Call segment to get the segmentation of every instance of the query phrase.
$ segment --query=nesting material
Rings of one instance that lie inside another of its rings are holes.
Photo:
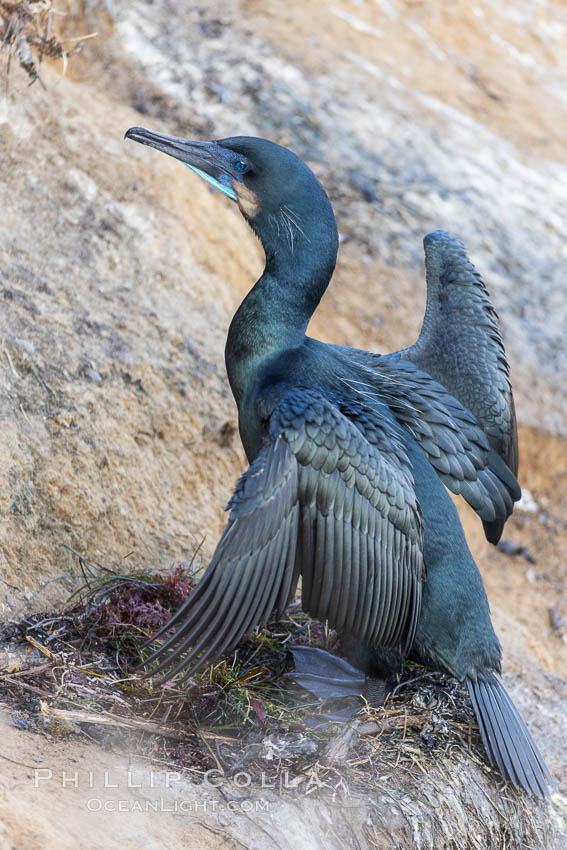
[[[246,793],[262,795],[267,785],[300,806],[311,795],[334,806],[365,805],[369,813],[364,826],[369,841],[377,845],[393,836],[401,844],[420,835],[423,845],[462,850],[492,846],[555,847],[547,806],[504,785],[486,763],[467,692],[459,683],[410,663],[380,709],[358,702],[358,713],[344,724],[332,720],[339,701],[320,704],[288,679],[291,662],[287,644],[302,643],[340,651],[337,635],[301,613],[298,602],[289,607],[283,619],[255,632],[234,651],[180,688],[174,680],[159,688],[138,669],[150,649],[143,644],[169,618],[195,587],[191,564],[182,564],[168,573],[140,573],[124,576],[107,571],[100,577],[91,576],[63,613],[38,613],[5,626],[1,638],[10,661],[0,674],[0,700],[8,704],[19,726],[58,738],[81,736],[182,771],[194,782],[203,782],[209,770],[219,771],[227,780],[243,770],[252,782]]]

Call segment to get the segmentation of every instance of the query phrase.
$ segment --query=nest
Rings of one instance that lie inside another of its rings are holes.
[[[552,829],[542,807],[507,786],[502,793],[501,778],[487,766],[467,693],[458,682],[409,663],[381,708],[358,702],[351,720],[340,725],[333,720],[334,704],[320,704],[288,679],[292,664],[287,644],[302,643],[339,651],[338,635],[301,613],[298,602],[288,608],[283,619],[253,633],[231,653],[181,687],[173,680],[159,687],[139,669],[149,651],[146,642],[168,620],[196,586],[192,563],[181,564],[167,574],[152,572],[120,575],[107,570],[96,577],[84,559],[80,559],[86,581],[62,613],[46,612],[22,618],[3,626],[0,642],[9,658],[0,677],[0,699],[10,706],[15,724],[58,738],[80,735],[109,747],[164,762],[199,784],[212,769],[227,779],[243,769],[258,784],[280,787],[280,796],[315,796],[320,800],[375,800],[364,826],[370,846],[414,846],[403,842],[423,829],[436,837],[435,848],[548,847],[541,834]],[[379,843],[395,834],[401,843]]]

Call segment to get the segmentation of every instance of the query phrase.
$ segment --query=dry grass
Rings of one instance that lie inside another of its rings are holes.
[[[22,2],[6,2],[0,0],[0,46],[6,53],[6,63],[0,74],[5,76],[6,86],[8,85],[12,58],[17,60],[28,76],[31,84],[37,80],[41,82],[40,67],[44,57],[55,59],[62,59],[64,71],[68,58],[78,52],[85,40],[94,37],[96,32],[70,39],[62,39],[57,30],[57,21],[66,14],[58,8],[55,0],[22,0]]]

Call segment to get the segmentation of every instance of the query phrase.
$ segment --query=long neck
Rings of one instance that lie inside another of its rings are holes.
[[[248,383],[265,360],[277,351],[297,347],[303,343],[308,323],[328,285],[334,269],[337,249],[336,225],[332,216],[332,221],[319,221],[317,227],[307,228],[303,225],[292,240],[269,239],[265,230],[260,234],[266,253],[266,266],[263,274],[241,304],[230,325],[225,352],[226,367],[232,391],[238,405],[242,399]],[[279,230],[274,230],[274,235],[279,236]],[[272,235],[272,228],[267,232]]]

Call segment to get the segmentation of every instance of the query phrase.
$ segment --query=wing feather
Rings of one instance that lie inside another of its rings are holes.
[[[165,640],[148,659],[158,663],[151,672],[188,676],[238,643],[254,626],[265,623],[274,609],[281,612],[302,573],[302,597],[304,610],[363,641],[407,648],[413,640],[420,605],[423,570],[423,527],[409,465],[394,432],[383,426],[378,439],[363,415],[347,417],[328,400],[310,390],[290,390],[271,413],[265,446],[238,482],[230,504],[230,518],[208,568],[196,590],[170,622],[155,636]]]
[[[382,357],[364,352],[356,352],[352,356],[360,366],[364,366],[365,381],[352,382],[351,378],[343,378],[346,384],[360,392],[363,383],[365,396],[387,404],[399,423],[405,427],[420,446],[443,482],[451,491],[464,497],[485,523],[485,531],[491,540],[512,512],[514,503],[521,497],[521,491],[514,474],[491,444],[488,435],[470,412],[439,383],[410,362],[402,359],[399,353]]]
[[[515,407],[509,376],[509,368],[496,314],[483,280],[468,257],[463,242],[445,231],[435,231],[424,238],[427,288],[427,306],[422,329],[418,340],[412,347],[400,352],[403,357],[411,361],[441,384],[472,413],[485,432],[491,445],[516,478],[518,471],[518,443]],[[505,523],[499,518],[485,525],[486,536],[496,542]]]
[[[497,317],[482,279],[468,258],[463,243],[445,231],[435,231],[424,238],[427,285],[427,306],[419,340],[409,348],[383,356],[337,346],[339,352],[364,369],[360,375],[349,374],[342,379],[358,394],[385,402],[397,418],[417,441],[448,488],[465,497],[482,519],[487,539],[494,543],[499,541],[505,522],[522,493],[516,480],[518,469],[518,447],[516,417],[507,361]]]

